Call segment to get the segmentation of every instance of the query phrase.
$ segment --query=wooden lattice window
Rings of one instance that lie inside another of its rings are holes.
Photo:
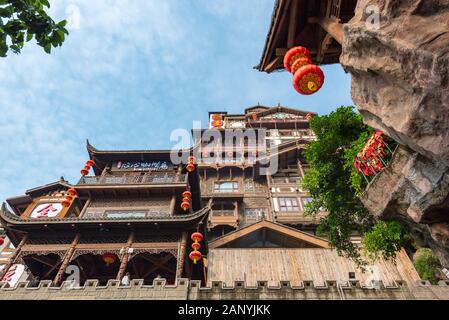
[[[295,197],[280,197],[278,198],[279,210],[282,212],[287,212],[300,211],[300,208],[298,199]]]

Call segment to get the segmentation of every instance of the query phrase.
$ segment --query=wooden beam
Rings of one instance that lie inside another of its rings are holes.
[[[298,12],[299,0],[293,0],[291,4],[290,13],[289,26],[288,31],[288,35],[287,46],[290,48],[294,46],[295,42],[296,33],[297,29],[298,21],[297,22]]]
[[[275,70],[278,65],[278,64],[282,62],[282,57],[280,56],[278,56],[270,62],[270,63],[262,70],[269,73]],[[278,50],[277,48],[276,51]]]
[[[17,257],[21,251],[22,247],[24,246],[27,241],[28,237],[29,236],[25,234],[24,236],[15,250],[8,261],[8,262],[0,272],[0,279],[4,279],[3,278],[7,272],[15,262],[15,261]]]
[[[69,248],[64,256],[64,258],[58,272],[53,281],[53,284],[58,285],[61,281],[64,274],[73,256],[76,246],[79,242],[80,238],[80,234],[76,234],[75,238],[74,239],[71,244],[70,248]]]
[[[178,252],[177,263],[176,278],[181,278],[183,273],[185,258],[187,241],[188,237],[188,233],[187,232],[183,232],[181,237],[180,244]]]
[[[324,18],[319,20],[319,25],[328,33],[341,45],[342,45],[344,36],[342,26],[342,24],[338,22],[328,18]]]

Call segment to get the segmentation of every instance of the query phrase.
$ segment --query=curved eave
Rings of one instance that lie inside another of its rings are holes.
[[[53,218],[33,219],[22,219],[8,211],[4,203],[0,211],[0,219],[4,227],[16,227],[57,226],[67,226],[71,228],[101,224],[106,225],[130,225],[143,224],[174,225],[186,225],[198,223],[200,221],[206,216],[210,209],[210,205],[196,212],[187,215],[167,217],[141,218],[110,218],[106,219],[90,218],[62,218],[58,219]]]

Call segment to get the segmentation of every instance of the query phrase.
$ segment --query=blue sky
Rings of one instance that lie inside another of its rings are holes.
[[[19,56],[10,53],[8,57],[0,59],[0,144],[2,152],[2,165],[0,169],[0,200],[21,194],[27,189],[58,180],[62,175],[74,184],[79,179],[79,171],[88,157],[85,147],[87,137],[98,149],[158,149],[171,147],[170,132],[177,128],[191,129],[193,120],[200,120],[207,126],[207,112],[219,109],[238,114],[245,108],[258,103],[271,106],[279,104],[325,114],[339,106],[353,104],[350,95],[350,76],[338,65],[323,67],[327,81],[319,93],[311,96],[299,96],[291,86],[291,75],[285,72],[270,74],[260,73],[252,68],[258,64],[271,18],[274,0],[94,0],[52,0],[51,15],[57,19],[69,18],[69,36],[64,44],[49,55],[31,41]]]

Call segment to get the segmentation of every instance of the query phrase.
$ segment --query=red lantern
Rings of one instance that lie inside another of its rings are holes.
[[[76,189],[72,188],[69,188],[67,191],[68,194],[72,196],[76,196],[77,194],[77,193]]]
[[[192,234],[191,237],[192,241],[197,242],[201,242],[203,240],[203,236],[200,232],[196,232]]]
[[[187,211],[190,207],[190,202],[184,201],[181,203],[181,208],[185,211]]]
[[[202,256],[201,252],[197,251],[192,251],[191,253],[190,251],[189,257],[193,262],[195,265],[197,262],[197,261],[201,260]]]
[[[296,60],[291,67],[291,73],[294,74],[295,74],[296,71],[302,67],[309,64],[312,64],[312,60],[309,58],[300,58]]]
[[[211,115],[212,120],[222,120],[222,115],[220,114],[215,114]]]
[[[291,69],[293,65],[298,59],[303,58],[311,59],[309,50],[304,47],[300,46],[299,46],[291,48],[285,55],[284,58],[284,65],[285,69],[289,72],[292,72],[292,69]]]
[[[90,167],[89,166],[85,166],[80,172],[81,172],[82,176],[86,176],[89,172],[90,171]]]
[[[4,244],[4,238],[2,237],[0,237],[0,246]]]
[[[201,244],[197,242],[193,242],[195,243],[192,243],[191,247],[193,248],[191,249],[198,250],[201,248]]]
[[[192,197],[192,193],[189,191],[184,191],[182,195],[184,198],[190,198]]]
[[[186,170],[189,172],[193,172],[195,169],[195,168],[194,164],[190,163],[186,166]]]
[[[310,121],[313,117],[314,116],[310,113],[307,113],[305,117],[306,120]]]
[[[252,115],[252,119],[255,121],[257,121],[258,117],[256,113],[253,113]]]
[[[71,202],[73,201],[74,197],[70,195],[66,195],[65,198],[65,199]]]
[[[63,207],[68,207],[70,206],[72,202],[70,200],[66,199],[62,201],[61,204]]]
[[[211,126],[215,128],[219,128],[223,126],[223,124],[224,124],[222,120],[214,120],[211,122]]]
[[[190,203],[191,198],[189,197],[185,197],[181,200],[184,202],[186,202]]]
[[[311,64],[304,66],[297,70],[294,76],[293,81],[293,85],[296,91],[304,95],[309,95],[314,93],[318,91],[322,86],[324,82],[324,75],[321,69],[317,66]]]
[[[95,162],[93,160],[89,160],[85,163],[87,164],[85,165],[90,167],[95,165]]]
[[[102,258],[105,263],[107,267],[115,262],[116,262],[117,258],[118,257],[114,254],[109,252],[102,254]]]

